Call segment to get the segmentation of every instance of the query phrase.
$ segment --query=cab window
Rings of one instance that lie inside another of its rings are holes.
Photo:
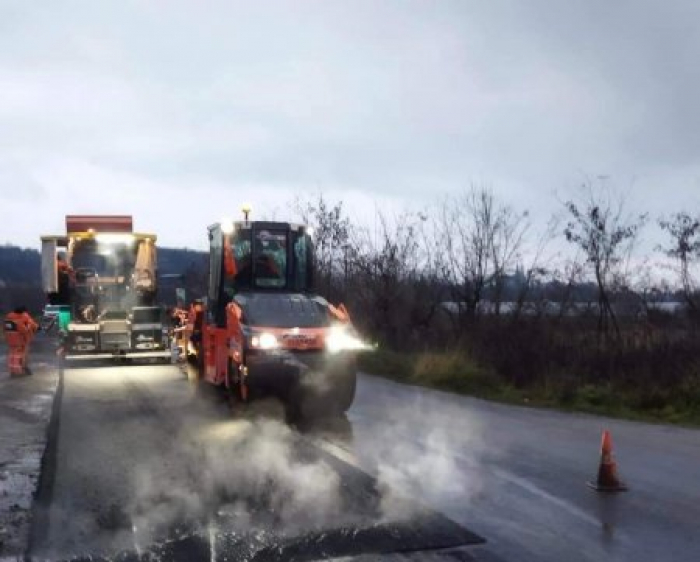
[[[284,288],[286,284],[287,260],[287,233],[283,231],[265,230],[255,232],[255,249],[254,280],[255,286],[262,288]]]

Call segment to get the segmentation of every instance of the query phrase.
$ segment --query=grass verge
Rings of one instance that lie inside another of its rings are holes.
[[[700,427],[700,407],[696,401],[688,401],[685,394],[661,396],[651,401],[637,389],[621,389],[605,383],[598,384],[582,383],[571,377],[551,378],[524,388],[518,388],[506,382],[492,369],[480,365],[463,352],[436,352],[402,353],[382,349],[360,354],[358,362],[362,371],[400,382],[511,404],[581,412],[639,421],[670,423],[696,427]]]

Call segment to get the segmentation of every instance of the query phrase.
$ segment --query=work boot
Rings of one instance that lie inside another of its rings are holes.
[[[26,377],[27,376],[33,375],[33,373],[29,367],[25,365],[23,373]]]

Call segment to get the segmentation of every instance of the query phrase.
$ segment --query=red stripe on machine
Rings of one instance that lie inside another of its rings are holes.
[[[98,215],[68,215],[66,218],[66,227],[68,233],[75,232],[86,232],[90,230],[97,232],[129,233],[133,232],[133,220],[131,216],[125,215],[102,216]]]

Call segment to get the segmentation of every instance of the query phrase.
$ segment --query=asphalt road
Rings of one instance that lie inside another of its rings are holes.
[[[56,439],[51,440],[43,485],[36,503],[31,550],[32,559],[71,560],[314,560],[340,556],[350,560],[375,560],[377,555],[393,560],[472,560],[468,544],[479,542],[479,537],[356,468],[348,452],[352,447],[352,428],[346,417],[303,429],[301,433],[285,424],[279,404],[261,404],[234,418],[226,405],[210,396],[195,396],[194,387],[177,367],[161,365],[125,365],[67,369],[64,374]]]
[[[648,560],[698,561],[700,551],[700,431],[500,405],[402,385],[366,375],[360,379],[356,401],[347,418],[295,429],[286,427],[276,404],[265,404],[234,419],[224,405],[194,397],[191,384],[172,366],[125,366],[66,370],[51,489],[41,498],[32,553],[36,558],[79,559],[102,554],[128,560],[156,545],[160,559],[309,560],[345,555],[350,560],[375,560],[377,553],[397,553],[386,559],[409,560],[557,561]],[[631,490],[617,495],[600,495],[585,485],[597,472],[601,430],[611,429],[620,473]],[[465,528],[487,538],[486,546],[456,547],[475,539]]]
[[[364,376],[349,419],[353,429],[354,452],[363,468],[372,470],[488,539],[487,551],[510,561],[652,561],[697,562],[700,558],[700,431],[696,430],[502,405],[398,384],[382,379]],[[630,491],[614,495],[602,495],[587,488],[586,481],[596,477],[602,429],[611,429],[618,470]]]

